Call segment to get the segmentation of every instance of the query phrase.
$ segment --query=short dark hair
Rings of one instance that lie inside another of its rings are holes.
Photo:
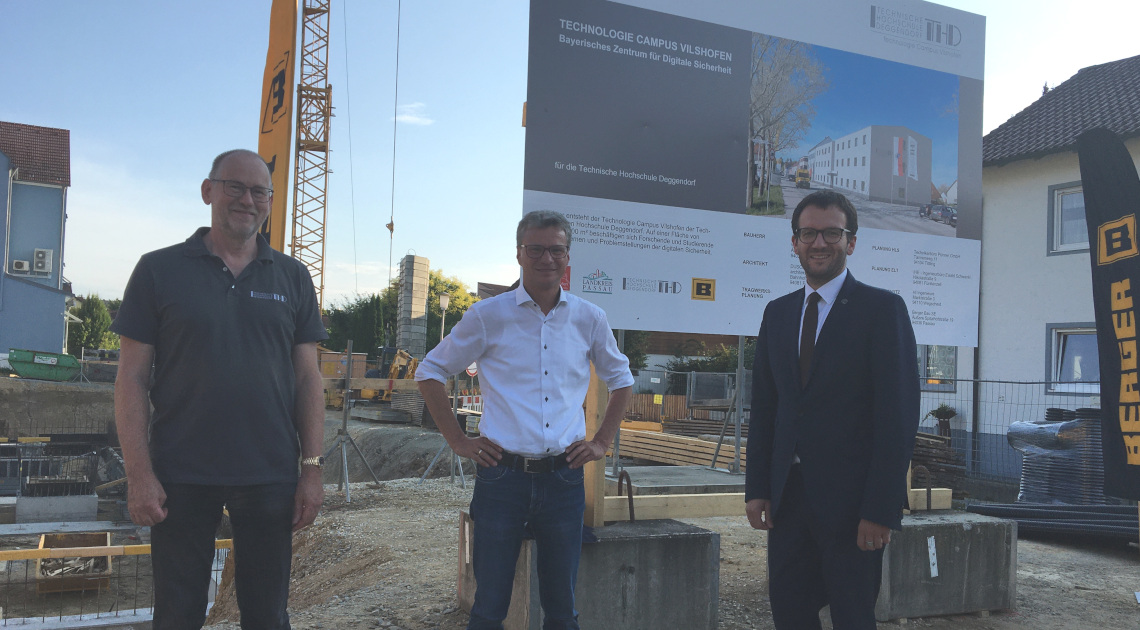
[[[236,154],[243,153],[258,157],[261,160],[260,156],[257,152],[246,149],[231,149],[220,154],[214,158],[209,173],[209,178],[216,178],[219,173],[221,167],[225,160],[232,155]]]
[[[846,228],[852,236],[857,232],[858,226],[857,212],[852,203],[843,194],[828,190],[814,192],[804,197],[793,211],[791,222],[793,233],[799,229],[799,218],[805,208],[811,206],[827,209],[834,206],[840,209],[846,216]]]
[[[572,228],[565,216],[558,212],[547,210],[538,210],[525,214],[518,224],[516,232],[516,245],[521,247],[524,233],[528,230],[555,227],[563,231],[566,236],[566,245],[569,250],[572,240]]]

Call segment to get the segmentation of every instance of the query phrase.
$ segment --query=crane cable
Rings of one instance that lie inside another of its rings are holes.
[[[355,217],[355,210],[354,179],[353,174],[354,166],[352,150],[351,113],[351,102],[348,54],[347,16],[347,0],[342,3],[342,24],[344,35],[345,72],[346,92],[346,114],[348,131],[349,175],[350,203],[352,223],[354,286],[355,293],[359,294],[359,273],[357,255],[357,233]]]
[[[392,264],[394,240],[394,201],[396,178],[396,140],[398,124],[398,88],[399,66],[400,24],[401,19],[402,1],[398,0],[397,23],[395,83],[394,90],[393,113],[392,167],[390,213],[390,221],[385,225],[390,233],[389,258],[389,265],[388,270],[389,274],[388,283],[385,288],[390,287],[392,283]]]

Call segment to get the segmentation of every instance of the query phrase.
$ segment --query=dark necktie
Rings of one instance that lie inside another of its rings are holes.
[[[818,293],[813,292],[809,295],[807,304],[805,308],[801,333],[799,362],[800,360],[801,386],[806,387],[809,378],[812,359],[815,344],[816,332],[818,325],[818,303],[821,298]]]

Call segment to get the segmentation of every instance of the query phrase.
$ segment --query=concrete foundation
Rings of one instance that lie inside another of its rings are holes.
[[[879,621],[906,618],[1013,609],[1016,605],[1017,527],[1013,521],[960,512],[933,512],[904,516],[902,531],[892,532],[891,542],[886,548],[880,592],[876,607],[876,617]]]
[[[18,497],[15,503],[15,523],[30,523],[64,521],[96,521],[98,516],[98,496],[93,495],[38,497]]]
[[[630,476],[635,495],[702,494],[744,492],[744,475],[709,469],[704,466],[631,466],[624,469]],[[605,493],[608,497],[617,495],[617,479],[610,474],[612,469],[607,467]]]
[[[656,520],[616,524],[595,530],[598,542],[584,544],[576,589],[576,603],[581,627],[626,630],[657,628],[715,629],[717,625],[720,537],[718,533],[672,520]],[[542,626],[534,540],[525,540],[518,561],[510,611],[504,623],[505,630],[539,630]],[[466,513],[461,513],[459,603],[469,613],[473,604],[475,585],[471,562],[471,521]]]
[[[114,445],[114,416],[113,385],[109,383],[60,383],[27,379],[0,377],[0,436],[13,441],[20,437],[31,437],[53,434],[109,434]]]

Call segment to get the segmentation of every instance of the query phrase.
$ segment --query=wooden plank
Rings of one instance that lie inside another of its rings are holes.
[[[621,429],[622,454],[630,457],[677,465],[710,465],[717,443],[698,439],[667,434]],[[721,466],[727,466],[733,461],[734,455],[731,443],[726,441],[722,446],[717,462]],[[742,466],[746,455],[746,449],[742,448]]]
[[[595,528],[604,526],[605,462],[605,457],[584,465],[585,502],[584,525]],[[593,437],[602,423],[609,399],[608,387],[598,377],[591,362],[591,373],[589,386],[584,404],[585,412],[586,434],[587,438]]]
[[[368,378],[351,378],[351,390],[368,389],[400,391],[410,391],[419,389],[414,379],[390,379]],[[330,378],[326,377],[322,379],[324,389],[333,390],[339,390],[344,389],[344,378]]]
[[[711,493],[705,494],[645,495],[634,496],[634,511],[637,520],[646,520],[672,518],[695,518],[719,516],[743,516],[745,512],[744,493]],[[628,497],[611,496],[605,498],[605,521],[629,521]]]
[[[937,510],[950,509],[952,506],[952,490],[948,488],[933,488],[931,491],[931,510]],[[927,510],[927,493],[926,489],[913,489],[909,491],[909,503],[912,512],[924,511]]]

